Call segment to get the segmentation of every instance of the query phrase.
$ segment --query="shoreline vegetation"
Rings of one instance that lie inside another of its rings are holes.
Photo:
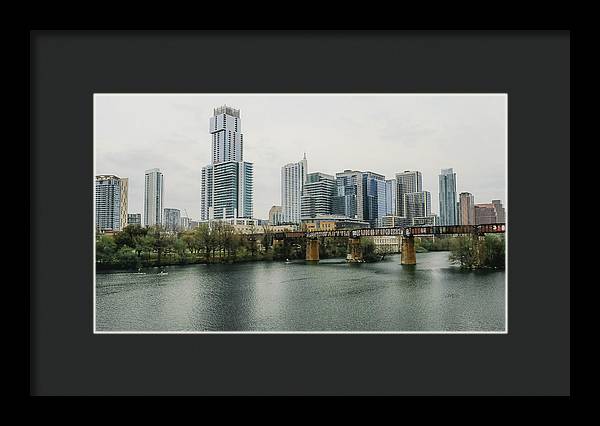
[[[232,225],[216,222],[210,226],[203,224],[193,230],[177,232],[169,232],[159,226],[143,228],[138,225],[130,225],[112,235],[100,234],[96,235],[96,267],[97,271],[110,270],[133,270],[150,267],[193,264],[221,264],[262,261],[304,260],[306,250],[306,239],[288,240],[283,244],[274,243],[273,233],[266,227],[262,228],[263,236],[255,238],[236,232]],[[505,244],[504,235],[487,235],[481,238],[461,236],[457,237],[415,238],[415,250],[419,253],[434,251],[450,251],[449,260],[463,269],[504,268]],[[338,258],[346,258],[348,239],[344,237],[326,237],[321,240],[319,255],[321,259]],[[378,249],[371,239],[360,239],[364,262],[376,262],[384,259],[386,255],[395,253]],[[254,234],[259,233],[262,229],[257,226]]]

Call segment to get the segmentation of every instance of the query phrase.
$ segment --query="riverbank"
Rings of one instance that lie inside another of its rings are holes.
[[[96,271],[119,271],[128,272],[135,271],[139,269],[158,268],[173,266],[198,265],[228,265],[259,262],[263,262],[286,263],[286,259],[278,258],[271,256],[257,257],[251,258],[238,258],[234,259],[220,258],[207,260],[203,258],[191,259],[187,259],[183,263],[180,260],[172,261],[162,259],[159,265],[158,260],[150,261],[145,260],[140,262],[124,264],[119,262],[111,263],[102,263],[96,262]],[[325,260],[336,259],[346,261],[346,256],[327,256],[320,259]],[[363,263],[371,263],[383,260],[389,256],[397,255],[398,253],[385,254],[383,259],[381,258]],[[287,259],[296,262],[300,262],[306,260],[303,258]]]

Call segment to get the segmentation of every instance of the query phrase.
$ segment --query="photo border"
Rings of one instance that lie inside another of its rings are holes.
[[[165,330],[98,330],[96,324],[96,231],[95,184],[92,197],[93,209],[93,222],[94,226],[92,232],[93,256],[93,277],[92,281],[93,289],[93,334],[100,334],[508,334],[508,218],[508,127],[508,93],[322,93],[278,93],[93,93],[93,100],[93,165],[92,183],[97,172],[96,163],[96,97],[127,96],[137,97],[164,96],[197,97],[210,96],[237,96],[241,97],[272,96],[304,96],[308,97],[323,96],[350,96],[354,97],[367,96],[397,97],[402,96],[423,96],[430,97],[441,96],[445,97],[464,96],[493,96],[504,97],[505,105],[504,117],[505,123],[504,151],[505,157],[504,170],[505,176],[504,189],[505,223],[507,227],[505,234],[505,277],[504,284],[505,288],[504,297],[504,330],[416,330],[412,331],[342,330],[271,330],[267,331],[257,330],[183,330],[179,331]]]

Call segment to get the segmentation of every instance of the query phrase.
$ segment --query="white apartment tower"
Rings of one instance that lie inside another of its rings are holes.
[[[243,161],[243,135],[241,132],[241,122],[239,110],[225,106],[214,109],[214,115],[209,119],[210,131],[212,138],[212,147],[211,152],[212,164],[235,161],[233,162],[239,162]]]
[[[211,154],[211,164],[202,168],[201,183],[201,220],[240,218],[253,218],[253,163],[243,162],[243,135],[241,131],[241,119],[239,110],[226,106],[222,106],[214,109],[213,114],[209,121],[209,131],[212,137]]]
[[[120,178],[114,175],[98,175],[95,180],[95,196],[96,218],[96,228],[101,231],[105,230],[120,231],[128,224],[128,178]]]
[[[144,226],[148,227],[149,226],[162,225],[163,219],[162,215],[163,211],[164,185],[164,179],[163,175],[158,168],[145,170],[144,210]]]
[[[281,169],[281,202],[283,218],[284,223],[295,223],[299,224],[301,220],[301,203],[302,193],[307,175],[307,162],[305,153],[303,159],[296,163],[291,163],[284,165]]]

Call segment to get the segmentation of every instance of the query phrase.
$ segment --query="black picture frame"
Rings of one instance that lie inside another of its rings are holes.
[[[570,395],[570,100],[571,32],[566,31],[47,31],[30,31],[30,395]],[[305,92],[408,93],[508,93],[508,196],[510,205],[508,335],[94,335],[92,320],[92,208],[93,144],[92,95],[96,93],[301,93]]]

